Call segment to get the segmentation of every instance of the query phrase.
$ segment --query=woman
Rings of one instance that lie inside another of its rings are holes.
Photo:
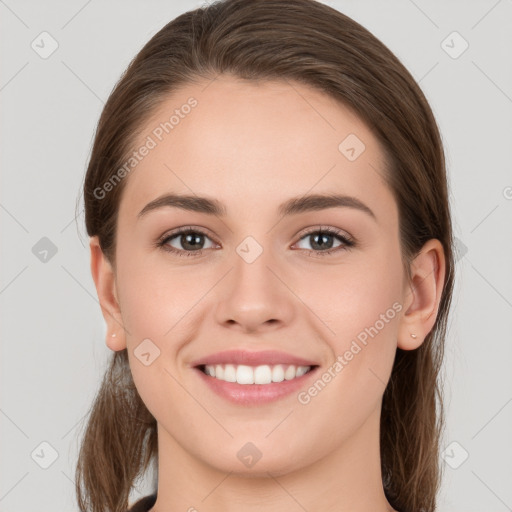
[[[155,492],[132,506],[131,511],[206,510],[434,511],[440,480],[438,454],[443,415],[439,376],[453,284],[452,232],[443,148],[435,119],[421,90],[397,58],[364,27],[330,7],[311,0],[227,0],[183,14],[160,30],[136,56],[111,94],[100,119],[84,184],[86,224],[90,239],[91,269],[107,327],[107,346],[115,352],[87,422],[77,467],[77,496],[81,511],[126,511],[133,484],[155,463],[158,477]]]

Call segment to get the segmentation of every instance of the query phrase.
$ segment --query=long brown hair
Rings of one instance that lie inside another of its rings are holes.
[[[98,237],[103,252],[115,267],[116,221],[125,178],[104,196],[97,191],[123,166],[145,121],[173,90],[198,78],[212,79],[219,74],[228,73],[250,80],[290,80],[313,86],[351,108],[370,128],[385,149],[387,166],[385,178],[398,206],[401,252],[404,269],[409,276],[409,264],[428,239],[436,238],[443,244],[447,272],[435,325],[419,348],[411,351],[397,350],[391,376],[383,397],[380,438],[383,485],[386,496],[393,507],[403,511],[434,512],[441,476],[438,454],[444,425],[441,366],[454,278],[453,242],[444,154],[439,130],[426,98],[411,75],[387,47],[357,22],[330,7],[312,0],[226,0],[182,14],[157,32],[132,61],[109,97],[100,118],[84,183],[85,218],[88,235]],[[76,491],[80,510],[94,512],[126,512],[130,490],[158,456],[156,421],[144,405],[134,385],[125,349],[114,354],[90,412],[80,449],[77,466]]]

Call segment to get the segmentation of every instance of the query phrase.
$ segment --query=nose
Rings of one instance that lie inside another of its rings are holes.
[[[219,291],[219,300],[216,310],[216,321],[227,327],[248,333],[276,329],[290,324],[295,316],[297,299],[292,292],[293,287],[290,283],[286,283],[286,273],[282,271],[268,251],[264,250],[260,256],[250,263],[237,255],[233,259],[234,267],[224,280],[224,284]]]

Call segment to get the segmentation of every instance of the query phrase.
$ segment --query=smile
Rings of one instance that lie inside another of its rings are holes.
[[[309,366],[283,365],[282,364],[253,366],[228,364],[217,364],[215,365],[203,365],[200,369],[207,375],[221,381],[246,385],[256,384],[262,385],[281,382],[285,380],[292,380],[303,376],[313,368]]]

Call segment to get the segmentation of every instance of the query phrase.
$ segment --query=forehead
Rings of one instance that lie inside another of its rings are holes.
[[[253,82],[223,75],[213,80],[189,84],[178,89],[166,98],[142,128],[135,149],[148,146],[127,178],[120,209],[133,217],[150,201],[163,194],[173,192],[215,197],[227,204],[227,215],[271,208],[291,197],[314,193],[342,193],[354,195],[372,204],[386,203],[393,199],[383,180],[384,157],[379,142],[365,124],[348,108],[333,98],[311,87],[294,82],[278,81]]]

